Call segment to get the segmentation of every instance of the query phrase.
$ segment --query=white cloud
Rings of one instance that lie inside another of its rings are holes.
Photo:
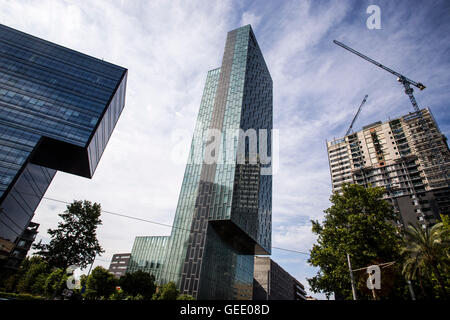
[[[273,246],[278,247],[304,252],[309,252],[309,250],[312,246],[316,239],[316,236],[311,233],[311,225],[309,222],[308,224],[294,225],[280,225],[273,230],[273,237],[272,241]]]
[[[242,26],[250,24],[254,30],[255,29],[256,29],[260,22],[261,18],[261,16],[257,16],[255,13],[249,12],[244,12],[242,15],[240,23],[241,27]]]

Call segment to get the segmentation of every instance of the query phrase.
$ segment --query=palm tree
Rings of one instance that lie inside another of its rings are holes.
[[[406,229],[405,246],[402,250],[407,256],[406,260],[404,263],[402,272],[408,280],[412,280],[427,274],[427,266],[430,266],[433,273],[438,281],[441,293],[441,298],[447,299],[447,295],[445,283],[439,267],[447,270],[447,265],[443,263],[443,258],[448,254],[448,250],[450,243],[449,231],[444,226],[442,222],[430,227],[422,228],[411,225]]]

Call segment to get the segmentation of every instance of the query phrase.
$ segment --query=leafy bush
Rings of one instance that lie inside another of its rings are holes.
[[[12,293],[0,292],[0,298],[3,298],[17,300],[44,300],[45,298],[40,296],[36,296],[29,294],[20,294]]]

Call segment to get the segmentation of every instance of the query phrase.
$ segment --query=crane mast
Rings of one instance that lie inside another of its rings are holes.
[[[363,106],[366,102],[368,97],[368,95],[366,94],[357,111],[357,112],[354,117],[345,135],[346,137],[350,132],[355,122],[360,113]]]

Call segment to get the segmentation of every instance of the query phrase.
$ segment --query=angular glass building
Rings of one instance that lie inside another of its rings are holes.
[[[17,240],[28,226],[40,201],[57,170],[91,178],[124,106],[127,74],[126,69],[60,46],[4,26],[0,25],[0,262],[4,266],[9,256],[13,255]]]
[[[254,254],[270,254],[271,242],[272,176],[266,173],[271,164],[261,159],[271,155],[272,105],[272,80],[251,27],[247,25],[228,33],[221,67],[208,72],[203,95],[179,198],[171,235],[167,237],[137,237],[133,246],[128,272],[140,269],[154,274],[160,285],[174,280],[182,294],[190,294],[199,299],[252,299]],[[251,148],[249,138],[253,129],[255,133],[268,132],[265,141],[258,139],[256,149]],[[247,134],[233,135],[240,130]],[[211,151],[211,144],[218,146]],[[210,135],[215,131],[220,135]],[[245,146],[242,153],[240,146]]]

